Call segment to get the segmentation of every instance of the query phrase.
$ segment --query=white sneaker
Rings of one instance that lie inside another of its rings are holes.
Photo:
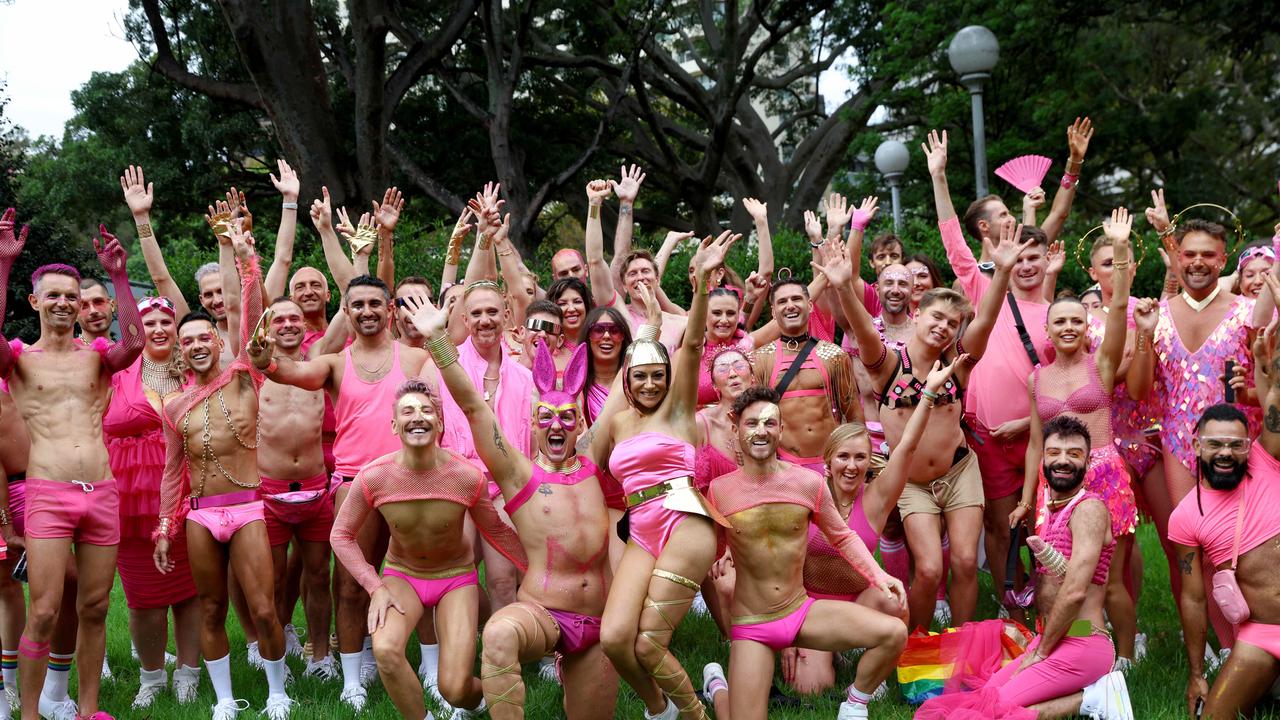
[[[10,709],[14,711],[20,710],[21,704],[20,694],[17,688],[8,686],[4,687],[4,693]]]
[[[247,701],[242,699],[229,699],[217,703],[212,708],[212,720],[234,720],[237,716],[239,711],[248,709],[249,705]]]
[[[269,695],[266,702],[264,713],[269,720],[287,720],[296,702],[283,693],[276,695]]]
[[[866,704],[852,703],[847,700],[841,703],[837,716],[837,720],[860,720],[869,718],[868,709]]]
[[[1112,672],[1118,672],[1126,674],[1132,669],[1134,662],[1127,658],[1121,656],[1117,656],[1113,665]]]
[[[132,709],[143,709],[151,706],[157,696],[167,688],[167,683],[163,682],[155,683],[142,683],[132,703]]]
[[[177,657],[173,654],[166,651],[165,656],[165,665],[170,666],[175,665],[177,661]]]
[[[304,656],[304,650],[295,627],[291,624],[287,624],[284,628],[285,651],[286,656],[291,655],[301,660]]]
[[[263,670],[265,667],[263,659],[260,653],[259,645],[257,641],[246,644],[247,654],[247,661],[250,666],[256,669]]]
[[[887,680],[885,680],[872,692],[871,701],[873,702],[881,700],[888,694],[888,687]]]
[[[719,680],[722,685],[722,689],[727,692],[728,688],[727,679],[722,665],[716,662],[712,662],[705,665],[703,669],[703,695],[708,703],[713,703],[713,694],[711,690],[711,686],[714,681]]]
[[[365,687],[371,686],[378,679],[378,671],[376,661],[362,661],[360,668],[359,675],[360,684]]]
[[[295,678],[290,667],[286,663],[285,668],[285,686],[287,687],[293,684]]]
[[[1095,720],[1135,720],[1125,679],[1122,673],[1112,671],[1084,689],[1080,713]]]
[[[365,706],[367,702],[367,692],[363,686],[358,684],[345,686],[339,699],[357,712],[361,711]]]
[[[38,711],[40,716],[46,720],[77,720],[78,708],[75,702],[69,698],[57,702],[48,700],[42,693],[38,702]]]
[[[3,694],[0,694],[0,720],[11,720],[11,710],[7,700],[3,698]]]
[[[178,702],[182,704],[190,703],[196,699],[199,691],[200,669],[196,667],[179,667],[173,673],[173,690]]]
[[[679,716],[679,710],[672,701],[668,697],[666,708],[655,716],[648,713],[647,708],[644,712],[644,716],[646,720],[678,720]]]
[[[101,680],[106,681],[110,681],[114,679],[114,676],[106,655],[104,653],[101,672]]]
[[[952,612],[948,601],[944,599],[940,600],[936,600],[933,617],[935,622],[941,627],[949,627],[952,621]]]
[[[338,679],[339,675],[339,671],[335,662],[332,656],[328,656],[319,661],[308,660],[304,673],[304,677],[312,677],[317,678],[323,681],[333,681]]]
[[[543,680],[559,684],[561,682],[557,668],[556,660],[554,655],[543,657],[539,664],[538,673]]]
[[[1146,657],[1148,648],[1148,637],[1146,633],[1137,633],[1135,637],[1134,650],[1135,650],[1133,659],[1134,663],[1139,663]]]
[[[696,615],[705,616],[709,614],[709,610],[706,603],[705,599],[700,591],[695,596],[692,602],[689,612]]]
[[[474,709],[454,708],[453,720],[468,720],[482,716],[487,710],[487,702],[482,698],[480,704]]]

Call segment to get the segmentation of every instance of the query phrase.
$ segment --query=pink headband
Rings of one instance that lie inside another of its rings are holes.
[[[1249,262],[1258,258],[1264,258],[1274,264],[1276,260],[1276,254],[1272,247],[1259,246],[1248,248],[1241,253],[1238,260],[1237,273]]]
[[[170,299],[166,297],[161,296],[159,297],[145,297],[139,300],[137,304],[137,309],[140,316],[154,310],[158,310],[163,312],[176,319],[176,313],[174,305]]]

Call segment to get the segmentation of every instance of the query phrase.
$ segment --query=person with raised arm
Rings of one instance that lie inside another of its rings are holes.
[[[120,537],[117,488],[111,472],[100,420],[107,407],[111,376],[131,366],[143,350],[145,339],[126,270],[126,251],[101,225],[92,246],[110,281],[119,290],[121,339],[113,345],[101,339],[88,348],[73,337],[80,306],[80,275],[72,266],[58,264],[41,266],[33,274],[29,302],[40,317],[41,334],[32,346],[13,345],[0,334],[0,379],[7,381],[16,409],[25,421],[31,442],[26,481],[26,554],[35,568],[57,568],[54,572],[31,572],[29,588],[31,603],[23,636],[19,644],[23,719],[35,720],[49,657],[50,642],[63,600],[64,576],[61,570],[74,544],[77,570],[79,713],[94,720],[111,718],[97,706],[105,644],[105,624]],[[15,234],[15,210],[11,207],[0,216],[0,318],[4,317],[10,271],[25,246],[29,228]]]
[[[530,563],[514,603],[495,611],[483,628],[482,675],[486,700],[493,718],[524,718],[525,687],[520,675],[521,663],[537,660],[553,652],[561,652],[564,714],[570,718],[613,718],[618,679],[599,644],[600,617],[604,609],[610,576],[608,548],[613,526],[606,508],[606,485],[615,484],[575,449],[585,427],[576,398],[586,380],[586,345],[579,345],[565,370],[562,389],[557,389],[557,369],[545,343],[538,343],[534,356],[533,376],[538,393],[532,429],[534,437],[533,460],[514,450],[509,432],[525,433],[525,427],[516,425],[503,430],[497,416],[457,360],[458,352],[448,341],[444,328],[447,313],[433,308],[425,298],[410,296],[405,304],[420,332],[426,336],[442,381],[465,414],[477,452],[499,486]]]
[[[264,331],[251,325],[262,313],[261,275],[251,235],[232,219],[226,227],[237,263],[243,301],[240,315],[229,323],[235,341],[232,351],[236,361],[223,368],[221,341],[211,316],[199,311],[187,314],[178,324],[178,346],[185,364],[194,377],[194,385],[165,406],[166,459],[157,527],[153,533],[155,567],[162,573],[174,572],[177,563],[170,553],[178,532],[185,532],[189,560],[201,606],[201,647],[218,702],[213,707],[213,720],[231,720],[248,704],[235,698],[232,688],[226,621],[229,572],[253,581],[240,584],[258,642],[268,684],[265,714],[273,720],[287,719],[295,703],[285,693],[285,649],[283,633],[274,606],[270,548],[260,499],[258,397],[262,376],[251,366],[247,352],[249,338]],[[178,528],[183,503],[190,505],[184,528]]]
[[[646,309],[642,304],[636,289],[641,283],[651,290],[661,307],[660,278],[652,255],[647,250],[632,250],[622,255],[615,255],[614,264],[622,286],[615,287],[615,273],[605,261],[600,213],[604,201],[611,192],[611,181],[593,180],[586,187],[589,204],[586,226],[586,254],[593,300],[597,306],[619,307],[634,335],[646,317]],[[659,340],[671,353],[681,344],[687,322],[687,317],[663,309],[662,331]]]
[[[109,459],[119,492],[121,540],[118,555],[119,572],[129,610],[129,630],[139,663],[139,688],[131,707],[137,710],[149,707],[169,683],[165,667],[170,609],[174,620],[177,666],[173,678],[173,691],[179,703],[191,703],[198,693],[200,650],[200,610],[188,559],[185,535],[177,535],[170,554],[174,561],[174,572],[160,573],[152,560],[154,545],[150,537],[158,515],[166,455],[162,414],[166,402],[176,399],[182,390],[183,378],[177,350],[177,324],[172,302],[164,296],[144,298],[137,305],[147,342],[141,357],[128,368],[112,377],[112,397],[103,421]]]
[[[1054,360],[1033,369],[1027,381],[1030,405],[1034,408],[1026,457],[1026,472],[1021,498],[1009,517],[1010,528],[1028,519],[1032,528],[1039,529],[1048,510],[1039,471],[1043,451],[1040,427],[1055,417],[1071,415],[1088,427],[1092,446],[1083,487],[1100,498],[1109,509],[1112,535],[1118,551],[1106,588],[1105,607],[1117,639],[1117,668],[1127,670],[1133,661],[1137,610],[1125,586],[1124,567],[1137,527],[1137,507],[1128,469],[1113,439],[1111,398],[1118,379],[1126,341],[1131,275],[1128,271],[1133,257],[1129,241],[1132,220],[1126,208],[1116,208],[1104,225],[1104,232],[1113,249],[1112,294],[1103,340],[1096,353],[1089,350],[1088,313],[1076,297],[1065,297],[1052,302],[1047,313],[1046,330],[1054,350]]]
[[[1263,398],[1264,418],[1261,434],[1253,441],[1246,415],[1234,404],[1211,405],[1199,418],[1193,443],[1199,478],[1195,488],[1182,499],[1169,518],[1169,540],[1174,544],[1181,580],[1179,611],[1189,667],[1186,708],[1190,716],[1226,720],[1248,713],[1275,683],[1280,655],[1280,586],[1275,569],[1280,565],[1280,515],[1273,510],[1280,504],[1280,364],[1275,347],[1276,332],[1274,325],[1254,341],[1255,381]],[[1218,605],[1235,625],[1235,644],[1211,688],[1205,677],[1204,659],[1209,605]],[[1280,290],[1273,276],[1267,275],[1272,290]],[[1212,571],[1211,585],[1202,578]]]
[[[731,718],[765,718],[775,652],[794,646],[830,651],[867,648],[858,663],[858,673],[838,713],[840,720],[866,717],[871,693],[890,675],[908,636],[901,619],[849,601],[811,598],[804,586],[804,567],[813,523],[837,555],[898,612],[905,609],[905,592],[900,582],[878,567],[871,552],[840,513],[821,475],[779,459],[777,450],[784,422],[778,407],[779,394],[771,388],[756,386],[739,395],[731,411],[743,456],[743,468],[712,480],[707,499],[725,516],[732,528],[724,534],[736,571],[730,607],[732,619],[728,688]]]
[[[500,519],[489,500],[484,473],[461,456],[438,446],[442,414],[430,386],[416,378],[404,381],[394,390],[392,429],[399,449],[367,463],[357,474],[330,533],[334,554],[370,598],[364,624],[373,638],[373,648],[382,680],[398,712],[405,718],[427,717],[422,686],[404,654],[408,638],[424,612],[434,610],[441,647],[439,675],[440,691],[446,701],[459,709],[453,717],[476,717],[485,710],[481,680],[473,675],[479,603],[478,577],[471,543],[464,532],[464,519],[469,515],[483,536],[524,570],[528,561],[515,533]],[[391,531],[382,573],[368,559],[358,537],[374,515],[380,516]]]
[[[697,366],[701,355],[701,334],[682,343],[673,364],[664,345],[654,340],[656,328],[646,324],[639,338],[628,349],[621,381],[629,405],[595,427],[590,456],[599,465],[607,461],[611,474],[621,482],[629,511],[629,541],[617,568],[602,620],[602,643],[613,665],[644,701],[647,718],[705,718],[705,710],[682,667],[669,650],[673,634],[684,617],[716,555],[714,521],[721,521],[694,486],[694,449],[702,440],[696,417]],[[741,237],[728,231],[715,238],[704,239],[695,257],[696,283],[688,321],[694,327],[704,326],[710,273],[723,264],[728,248]],[[644,288],[633,288],[648,309],[655,301],[643,282]]]
[[[1111,517],[1105,502],[1085,487],[1091,444],[1088,427],[1072,416],[1061,415],[1044,424],[1042,470],[1047,482],[1047,514],[1039,534],[1028,539],[1039,561],[1036,583],[1035,601],[1042,628],[1020,656],[993,673],[983,686],[972,692],[949,692],[926,701],[915,716],[920,720],[944,720],[951,717],[980,717],[992,720],[1026,720],[1083,716],[1100,720],[1135,720],[1123,674],[1112,670],[1115,653],[1102,611],[1108,573],[1116,548],[1111,532]]]
[[[972,370],[966,419],[976,441],[973,447],[981,472],[985,498],[984,519],[986,557],[997,559],[990,564],[995,587],[1002,587],[1010,540],[1009,515],[1015,507],[1024,478],[1024,465],[1031,411],[1023,387],[1047,340],[1043,325],[1049,307],[1044,297],[1050,242],[1055,239],[1067,217],[1075,192],[1081,165],[1093,133],[1091,121],[1078,119],[1066,130],[1071,155],[1054,204],[1042,228],[1027,228],[1021,237],[1033,240],[1024,246],[1011,273],[1008,289],[1000,288],[1003,303],[990,334],[990,353]],[[947,133],[932,132],[923,147],[932,181],[942,243],[961,288],[972,302],[980,303],[990,291],[992,280],[983,273],[962,233],[962,223],[953,206],[947,182]],[[982,261],[988,261],[994,242],[1006,227],[1016,225],[1016,220],[997,196],[988,196],[971,203],[963,219],[963,228],[982,244]]]
[[[80,281],[82,306],[77,320],[80,330],[79,341],[90,347],[97,339],[101,338],[108,342],[112,341],[110,331],[114,318],[114,301],[104,284],[96,278],[86,277]]]
[[[915,575],[909,591],[910,627],[927,627],[934,614],[938,587],[943,582],[942,523],[945,519],[950,545],[950,603],[956,627],[974,618],[977,598],[977,545],[981,531],[981,511],[984,501],[976,454],[969,446],[961,425],[966,390],[972,387],[976,364],[984,357],[1003,296],[1018,259],[1035,241],[1025,236],[1022,227],[1004,226],[995,247],[996,272],[990,282],[994,290],[985,296],[973,321],[960,333],[972,307],[963,295],[944,287],[926,292],[915,319],[914,333],[902,348],[892,349],[882,338],[866,308],[857,302],[851,281],[852,267],[848,257],[835,257],[825,265],[815,265],[837,291],[837,296],[855,337],[862,360],[878,392],[879,414],[889,448],[896,449],[918,403],[929,398],[942,407],[929,418],[930,444],[913,455],[907,483],[898,501],[909,549],[915,565]],[[925,392],[923,376],[932,363],[963,351],[968,356],[934,398]]]

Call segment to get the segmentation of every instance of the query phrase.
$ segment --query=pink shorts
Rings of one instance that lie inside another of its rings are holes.
[[[202,507],[198,509],[191,509],[186,519],[207,529],[218,543],[227,543],[241,529],[254,522],[265,522],[263,504],[261,499],[237,504]],[[222,496],[211,496],[198,499],[209,503]],[[228,495],[237,495],[240,493],[231,493]]]
[[[9,476],[8,482],[9,500],[9,511],[16,535],[25,535],[25,511],[26,503],[25,498],[26,494],[25,475],[20,473]]]
[[[334,516],[329,477],[325,473],[300,481],[277,480],[263,476],[258,490],[263,499],[265,521],[270,545],[274,547],[286,543],[295,536],[303,542],[328,542]]]
[[[981,473],[985,498],[989,501],[1010,496],[1021,491],[1024,481],[1025,457],[1029,438],[1025,435],[1012,442],[1003,442],[992,437],[989,430],[979,424],[973,416],[967,416],[968,422],[975,440],[969,444],[977,456]]]
[[[403,579],[416,593],[424,608],[434,608],[444,596],[453,591],[464,587],[478,585],[478,573],[473,567],[467,572],[451,577],[433,578],[420,578],[390,567],[383,567],[383,577],[395,577]]]
[[[1249,644],[1259,648],[1270,654],[1273,658],[1280,659],[1280,625],[1262,623],[1251,621],[1246,621],[1236,626],[1235,641]]]
[[[730,637],[732,641],[747,640],[761,643],[777,651],[794,646],[795,641],[812,606],[817,601],[811,597],[806,597],[798,607],[782,617],[766,621],[738,624],[736,618],[731,629]]]
[[[71,538],[76,542],[104,546],[116,545],[120,542],[119,501],[115,480],[110,478],[93,482],[55,481],[28,477],[26,481],[25,533],[27,537],[40,539]]]
[[[573,654],[590,648],[599,643],[601,627],[601,617],[585,615],[574,612],[544,608],[559,628],[560,634],[556,649],[565,654]]]

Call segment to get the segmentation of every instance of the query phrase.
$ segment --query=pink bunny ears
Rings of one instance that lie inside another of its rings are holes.
[[[539,340],[534,355],[532,372],[535,384],[543,400],[555,404],[570,402],[580,393],[585,383],[587,366],[587,343],[579,343],[575,348],[564,372],[562,390],[556,390],[556,366],[552,354],[543,341]],[[553,400],[551,396],[562,394],[566,400]]]

